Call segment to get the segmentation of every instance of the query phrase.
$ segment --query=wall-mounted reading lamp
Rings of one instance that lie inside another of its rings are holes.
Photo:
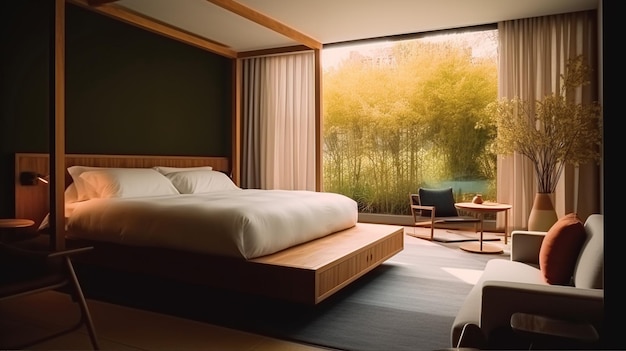
[[[39,181],[40,182],[48,184],[49,183],[48,176],[44,176],[35,172],[21,172],[20,175],[20,184],[23,185],[37,185]]]

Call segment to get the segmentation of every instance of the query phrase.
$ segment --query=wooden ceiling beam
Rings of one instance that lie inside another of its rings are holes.
[[[130,10],[126,8],[112,3],[115,1],[107,0],[65,0],[68,2],[107,16],[175,40],[212,52],[216,54],[230,58],[237,58],[237,52],[224,45],[190,33]],[[90,3],[99,3],[93,6]]]
[[[88,4],[91,6],[99,6],[105,4],[120,1],[118,0],[87,0]]]
[[[298,52],[307,51],[314,50],[306,46],[302,45],[295,45],[297,46],[282,47],[267,49],[248,51],[238,52],[238,58],[246,58],[262,56],[266,56],[282,54]]]
[[[322,43],[315,39],[270,17],[232,0],[206,0],[211,3],[265,27],[285,36],[312,49],[322,49]]]

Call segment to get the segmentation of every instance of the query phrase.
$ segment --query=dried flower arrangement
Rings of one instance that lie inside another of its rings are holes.
[[[560,93],[546,95],[542,100],[526,101],[518,98],[510,99],[502,99],[489,105],[489,114],[497,131],[497,136],[494,140],[494,151],[499,154],[509,154],[516,152],[532,160],[537,177],[539,193],[554,193],[565,164],[582,164],[600,159],[600,145],[602,136],[601,107],[598,102],[587,104],[573,102],[576,89],[588,83],[587,76],[591,70],[581,55],[567,61],[566,72],[560,76],[563,82]]]

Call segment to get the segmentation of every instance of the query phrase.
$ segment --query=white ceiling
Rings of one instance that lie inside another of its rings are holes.
[[[237,0],[237,2],[284,24],[324,44],[341,42],[493,23],[503,20],[515,19],[586,10],[598,8],[599,0],[321,0]],[[300,43],[219,7],[206,0],[118,0],[116,4],[229,47],[236,52],[250,51],[296,45]]]

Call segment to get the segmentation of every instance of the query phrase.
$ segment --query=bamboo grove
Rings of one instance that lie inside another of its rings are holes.
[[[479,43],[465,40],[435,42],[418,40],[398,42],[368,55],[354,52],[337,66],[325,70],[323,79],[324,123],[324,190],[344,194],[358,201],[360,213],[408,214],[408,194],[416,191],[419,186],[435,187],[447,182],[483,181],[488,187],[483,191],[485,198],[495,198],[496,156],[490,149],[495,133],[487,127],[479,128],[488,117],[484,107],[497,98],[497,68],[495,55],[477,56],[475,51]],[[455,186],[457,201],[470,198],[475,194],[466,191],[460,186]],[[495,33],[491,32],[477,39],[496,41]]]

